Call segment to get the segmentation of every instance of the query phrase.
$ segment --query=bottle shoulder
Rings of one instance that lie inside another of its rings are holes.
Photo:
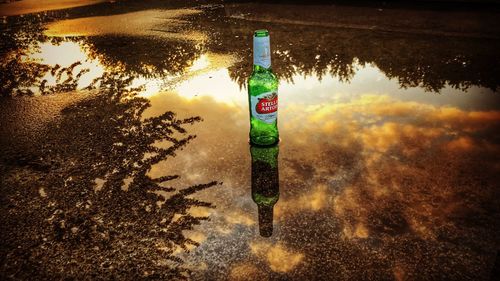
[[[274,206],[277,202],[279,199],[279,192],[271,196],[267,196],[257,193],[252,193],[252,198],[254,202],[258,205],[269,206]]]
[[[251,75],[248,80],[248,84],[250,88],[257,87],[263,87],[271,89],[274,89],[278,87],[279,83],[279,81],[276,75],[271,71],[254,71]]]
[[[278,79],[275,73],[270,69],[268,70],[253,70],[251,74],[249,79],[258,78],[262,78],[273,79],[278,80]]]

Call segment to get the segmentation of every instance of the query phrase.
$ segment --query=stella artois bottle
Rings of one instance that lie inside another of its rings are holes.
[[[259,231],[261,236],[266,237],[270,237],[273,232],[273,208],[279,198],[279,183],[278,160],[279,148],[277,144],[273,146],[256,146],[252,145],[250,149],[252,160],[252,166],[251,171],[252,175],[251,179],[252,199],[257,204],[258,208]]]
[[[267,146],[275,144],[279,141],[279,137],[277,125],[278,101],[278,80],[271,68],[271,57],[269,31],[265,30],[258,30],[254,32],[253,43],[253,71],[248,81],[249,108],[250,114],[250,143],[256,145]]]

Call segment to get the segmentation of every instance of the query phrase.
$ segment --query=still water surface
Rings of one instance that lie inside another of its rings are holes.
[[[3,207],[4,222],[15,233],[32,233],[7,239],[5,251],[15,262],[5,262],[2,275],[23,277],[30,269],[19,271],[19,264],[44,269],[41,276],[96,276],[249,280],[417,280],[422,279],[487,280],[498,256],[499,221],[498,194],[500,109],[498,40],[477,38],[383,32],[279,22],[247,20],[237,6],[151,7],[138,4],[110,10],[110,2],[93,6],[5,19],[2,28],[2,95],[19,97],[2,99],[2,116],[20,109],[34,123],[15,117],[3,127],[3,163],[2,192],[10,205]],[[245,82],[251,71],[251,31],[266,26],[271,32],[273,68],[280,78],[279,131],[279,199],[274,208],[272,237],[260,237],[257,206],[252,199],[252,181],[256,181],[248,141],[248,103]],[[50,119],[44,107],[59,108]],[[31,253],[29,257],[20,257],[21,250]]]

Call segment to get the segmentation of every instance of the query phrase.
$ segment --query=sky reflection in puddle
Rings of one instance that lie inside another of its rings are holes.
[[[250,157],[247,144],[247,98],[244,89],[239,91],[224,69],[193,78],[171,91],[151,96],[152,107],[145,112],[146,116],[162,113],[167,107],[175,106],[180,117],[199,114],[205,121],[192,129],[198,136],[182,155],[152,167],[150,174],[160,176],[165,170],[184,175],[183,182],[192,183],[216,178],[224,183],[222,188],[202,193],[199,197],[217,204],[217,208],[211,212],[211,220],[203,228],[204,238],[200,245],[189,254],[181,253],[192,265],[198,276],[217,276],[229,271],[234,280],[249,273],[252,277],[275,273],[287,276],[316,276],[312,271],[320,258],[330,261],[337,259],[326,249],[337,248],[345,256],[353,255],[360,257],[354,268],[370,266],[366,259],[370,256],[381,261],[397,255],[398,266],[387,270],[392,274],[408,274],[420,267],[406,257],[391,241],[396,236],[404,242],[407,236],[432,241],[441,235],[447,236],[461,228],[450,223],[450,216],[462,211],[461,217],[474,212],[459,194],[456,184],[464,180],[456,171],[485,160],[480,155],[497,155],[499,147],[491,137],[477,138],[479,134],[493,136],[500,118],[497,94],[483,88],[472,87],[466,92],[446,87],[440,95],[417,89],[401,89],[397,81],[388,79],[373,66],[367,65],[360,68],[348,84],[333,77],[293,76],[294,82],[281,83],[279,123],[282,142],[280,146],[280,199],[275,207],[275,231],[270,241],[258,236],[257,210],[250,193]],[[489,174],[498,172],[498,167],[489,162]],[[428,255],[439,255],[435,243],[427,251],[436,251]],[[338,273],[353,276],[359,272],[346,270]],[[487,200],[487,194],[480,191],[477,200]],[[478,262],[478,256],[470,261],[460,260],[460,264]],[[217,259],[206,258],[217,253]]]
[[[498,108],[498,94],[487,89],[474,86],[465,91],[445,87],[440,94],[426,92],[420,88],[402,89],[396,79],[388,79],[376,66],[354,64],[355,74],[347,81],[341,82],[336,76],[294,75],[280,85],[279,125],[282,142],[280,146],[280,198],[274,209],[274,235],[269,240],[259,237],[257,230],[256,206],[250,195],[250,157],[247,144],[248,118],[246,89],[239,86],[231,77],[229,68],[236,62],[233,56],[206,52],[191,61],[181,74],[158,76],[133,75],[130,88],[142,86],[138,96],[147,98],[152,102],[142,118],[158,116],[171,109],[180,118],[202,115],[204,122],[193,125],[190,131],[198,137],[177,156],[152,166],[149,175],[154,179],[171,173],[184,176],[170,186],[177,188],[214,180],[223,181],[223,186],[217,189],[199,193],[197,198],[216,204],[216,209],[197,207],[188,211],[191,216],[210,216],[211,220],[202,224],[197,230],[183,232],[186,237],[199,244],[198,248],[190,245],[187,254],[179,245],[173,253],[186,261],[186,266],[195,270],[195,276],[228,274],[236,280],[247,274],[256,276],[274,273],[286,276],[311,276],[318,259],[336,259],[327,249],[338,248],[346,256],[359,256],[358,268],[369,266],[365,260],[369,255],[387,263],[391,254],[397,256],[399,272],[414,271],[416,264],[400,255],[400,249],[389,242],[395,237],[411,236],[434,241],[444,226],[447,234],[459,231],[457,226],[450,223],[449,217],[457,212],[474,213],[461,198],[455,185],[460,176],[455,170],[477,163],[479,155],[498,154],[499,148],[491,137],[481,138],[476,136],[493,134],[500,119]],[[108,71],[121,71],[122,65],[103,65],[84,42],[63,41],[57,44],[41,43],[24,60],[65,68],[80,61],[73,74],[88,69],[79,79],[77,90],[83,89]],[[48,71],[41,79],[53,86],[66,79]],[[488,193],[478,192],[476,196],[479,203],[487,199]],[[498,172],[498,167],[490,163],[491,173]],[[158,147],[167,147],[171,144],[159,142]],[[436,163],[446,163],[444,167],[436,167]],[[472,185],[463,185],[470,193]],[[219,255],[216,260],[205,255]],[[387,211],[380,204],[391,206]],[[169,193],[158,193],[167,198]],[[344,271],[348,276],[356,273]],[[309,237],[321,237],[314,241]]]

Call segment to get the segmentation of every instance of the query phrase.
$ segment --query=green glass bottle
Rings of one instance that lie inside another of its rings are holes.
[[[277,124],[278,104],[278,86],[279,82],[276,76],[271,69],[271,57],[269,31],[265,30],[258,30],[254,32],[253,43],[253,71],[248,81],[249,110],[250,114],[250,143],[256,145],[267,146],[276,144],[279,140],[279,136]]]
[[[262,237],[270,237],[273,232],[273,210],[275,205],[279,198],[279,182],[278,159],[279,149],[278,145],[264,147],[251,145],[250,149],[252,161],[251,171],[252,175],[251,179],[252,199],[257,204],[258,208],[259,232]]]

